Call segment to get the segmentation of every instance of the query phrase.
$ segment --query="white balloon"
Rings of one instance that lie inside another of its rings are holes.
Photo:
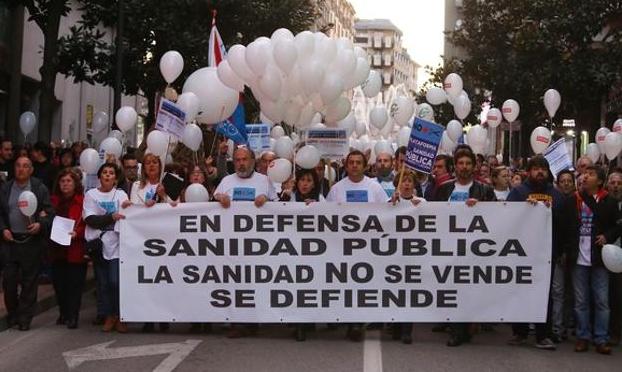
[[[316,123],[310,126],[311,129],[325,129],[328,127],[323,123]]]
[[[496,128],[501,123],[503,118],[502,114],[500,110],[496,108],[491,108],[488,112],[486,117],[486,121],[491,128]]]
[[[325,164],[324,178],[325,178],[331,182],[335,182],[336,178],[336,170],[331,166],[327,164],[326,166]]]
[[[552,119],[555,115],[560,105],[561,101],[561,95],[557,90],[553,89],[548,89],[544,95],[544,104],[547,111],[549,115]]]
[[[130,130],[136,125],[138,117],[137,113],[133,107],[129,106],[123,106],[116,112],[115,117],[115,121],[118,128],[124,133]]]
[[[169,139],[167,134],[158,130],[153,130],[148,134],[147,141],[147,146],[150,152],[155,155],[160,157],[166,154],[168,149],[168,141]]]
[[[426,98],[427,102],[433,105],[439,105],[444,103],[447,102],[447,95],[444,90],[438,87],[431,87],[426,94]]]
[[[611,244],[605,244],[602,249],[602,257],[603,263],[608,270],[614,273],[622,273],[622,249],[618,246]]]
[[[369,120],[370,124],[376,128],[381,129],[384,127],[388,120],[388,114],[386,108],[383,106],[375,106],[370,112],[369,116]]]
[[[605,127],[602,127],[597,130],[595,137],[595,141],[598,146],[600,153],[603,154],[605,153],[605,141],[606,135],[610,133],[609,129]]]
[[[272,33],[271,38],[270,38],[272,42],[283,39],[293,41],[294,37],[293,33],[289,30],[285,28],[279,28]]]
[[[611,132],[606,135],[604,143],[606,157],[610,160],[616,158],[622,149],[622,134],[615,132]]]
[[[377,142],[376,142],[374,146],[374,152],[376,156],[382,153],[387,153],[385,154],[393,155],[394,152],[391,146],[391,143],[386,140],[381,140]]]
[[[230,117],[235,110],[239,101],[239,92],[228,87],[223,84],[218,77],[215,67],[206,67],[195,71],[188,78],[184,84],[183,89],[183,93],[192,92],[198,97],[199,101],[200,112],[196,118],[199,123],[210,124],[214,124],[222,121]]]
[[[351,103],[349,99],[345,97],[340,96],[333,104],[327,107],[326,112],[325,118],[326,122],[336,122],[343,119],[347,116],[351,109]]]
[[[401,127],[398,133],[398,145],[399,147],[404,146],[408,146],[412,130],[411,128],[407,127]]]
[[[366,134],[367,130],[365,123],[366,122],[358,121],[355,125],[355,132],[358,137],[360,137]]]
[[[338,98],[342,93],[344,89],[344,83],[342,79],[339,74],[335,73],[327,73],[324,77],[319,92],[323,102],[332,102]]]
[[[532,132],[530,138],[530,143],[533,150],[535,154],[542,154],[550,144],[551,140],[551,132],[546,128],[542,126],[537,126]]]
[[[595,143],[589,143],[586,150],[586,154],[590,160],[594,163],[596,163],[600,157],[601,153],[599,149],[599,146]]]
[[[319,163],[321,156],[320,151],[314,146],[310,145],[306,145],[299,149],[296,155],[295,160],[296,164],[305,169],[311,169],[315,167]]]
[[[271,129],[274,125],[274,122],[270,119],[261,111],[259,117],[259,122],[264,124],[268,124]]]
[[[19,123],[22,133],[26,136],[35,128],[36,122],[36,118],[35,114],[29,111],[26,111],[20,115]]]
[[[344,119],[337,122],[337,127],[341,129],[345,129],[346,130],[346,134],[349,138],[354,131],[356,126],[356,120],[355,116],[353,112],[350,112]]]
[[[316,113],[311,103],[308,103],[301,109],[300,114],[298,120],[296,124],[296,127],[300,129],[304,129],[308,127],[313,121],[312,121]],[[292,133],[292,135],[294,134],[296,133]]]
[[[479,154],[484,154],[484,148],[486,143],[487,135],[487,131],[480,125],[476,125],[471,127],[467,134],[467,141],[469,145],[472,149],[474,153]]]
[[[95,133],[99,133],[104,132],[108,129],[109,123],[108,113],[100,111],[96,113],[95,112],[92,123],[93,132]]]
[[[447,125],[446,130],[448,136],[451,141],[457,143],[463,133],[463,127],[461,123],[459,121],[455,120],[451,120]]]
[[[112,137],[106,137],[100,144],[100,152],[104,152],[107,155],[114,155],[117,160],[121,160],[120,159],[122,152],[122,146],[121,142],[117,139]]]
[[[268,166],[267,175],[270,180],[275,183],[282,183],[288,180],[291,174],[292,170],[292,165],[290,161],[284,158],[280,158],[272,161]]]
[[[426,103],[421,103],[417,108],[417,112],[416,116],[422,119],[432,122],[434,122],[434,112],[433,107]]]
[[[181,93],[178,98],[176,103],[185,113],[185,122],[188,123],[194,120],[199,110],[199,100],[197,96],[192,92]],[[220,65],[226,62],[224,61]]]
[[[284,121],[291,126],[297,125],[295,124],[299,122],[299,120],[302,110],[302,106],[298,103],[294,101],[290,100],[286,106],[284,116]]]
[[[184,129],[182,137],[182,143],[193,151],[198,151],[202,142],[203,138],[202,132],[199,126],[193,123],[189,123]]]
[[[463,80],[458,74],[454,73],[450,73],[444,80],[444,89],[449,96],[456,97],[460,94],[463,88]]]
[[[184,61],[182,55],[178,52],[173,50],[167,52],[161,57],[159,67],[160,71],[166,82],[170,84],[177,79],[183,70],[184,65]]]
[[[371,70],[367,78],[361,85],[364,95],[369,98],[372,98],[378,95],[382,87],[382,82],[380,74],[376,70]]]
[[[502,108],[503,117],[510,123],[514,122],[518,117],[520,112],[520,107],[517,101],[516,101],[512,99],[508,99],[503,103]]]
[[[281,71],[285,74],[289,74],[295,64],[298,57],[298,54],[295,43],[293,39],[280,39],[275,42],[273,40],[273,57],[276,64]]]
[[[87,174],[96,174],[100,165],[100,160],[98,151],[92,148],[84,149],[80,155],[80,166],[83,171]]]
[[[443,132],[443,133],[440,146],[441,151],[442,151],[447,154],[451,154],[453,152],[457,145],[457,143],[453,141],[452,140],[449,135],[447,130]]]
[[[230,66],[237,76],[241,78],[247,85],[256,79],[255,74],[251,71],[246,62],[246,47],[239,44],[235,44],[228,50],[227,59]]]
[[[310,58],[314,51],[315,43],[315,39],[313,33],[310,31],[302,31],[295,36],[294,41],[296,47],[299,60],[302,59],[306,59]]]
[[[314,55],[320,57],[323,62],[325,66],[329,65],[335,58],[337,54],[337,47],[336,40],[328,37],[324,34],[320,32],[317,32],[314,34],[316,38]]]
[[[207,202],[210,198],[208,190],[200,183],[193,183],[186,188],[184,196],[185,202],[193,203],[194,202]]]
[[[118,140],[121,144],[123,140],[123,134],[121,131],[114,129],[116,130],[112,130],[108,135],[108,137],[114,138]]]
[[[460,96],[456,98],[453,108],[454,108],[454,112],[457,117],[462,120],[466,118],[470,113],[471,109],[471,103],[470,99],[466,96],[460,95]]]
[[[38,203],[37,199],[34,193],[30,191],[22,191],[18,198],[17,204],[19,209],[22,214],[30,218],[36,211]]]
[[[410,98],[403,96],[397,96],[393,101],[390,107],[390,116],[398,125],[402,126],[406,125],[414,113],[414,107],[413,102]]]
[[[217,69],[217,73],[218,77],[223,84],[232,89],[242,92],[244,89],[244,82],[235,72],[230,65],[228,60],[223,60],[218,64]]]
[[[254,74],[260,77],[264,72],[269,60],[269,58],[272,53],[272,48],[270,39],[263,37],[259,37],[249,44],[247,45],[245,57],[247,65]]]
[[[368,57],[366,50],[359,46],[354,46],[353,50],[357,58],[364,58],[366,61]]]
[[[277,157],[287,159],[292,159],[294,154],[293,146],[293,142],[291,138],[286,136],[282,136],[275,141],[274,151]]]
[[[346,89],[351,89],[364,83],[368,77],[370,72],[370,66],[367,58],[357,57],[356,62],[356,66],[353,74],[350,80],[346,84]]]
[[[622,118],[620,118],[615,121],[612,127],[612,130],[615,132],[622,132]]]
[[[302,85],[304,90],[307,94],[311,94],[319,91],[321,85],[323,81],[325,70],[323,65],[321,61],[314,59],[310,59],[312,60],[307,61],[300,66],[301,80]]]
[[[281,75],[278,69],[271,65],[266,66],[263,74],[259,80],[259,86],[262,92],[266,94],[271,101],[277,101],[281,93],[282,82]],[[255,93],[255,91],[252,92]]]
[[[275,102],[268,100],[260,102],[260,106],[263,113],[275,123],[281,122],[283,119],[285,108],[285,97],[280,97],[278,101]]]
[[[285,134],[285,132],[282,126],[278,125],[276,126],[274,126],[271,130],[271,138],[278,139],[284,136]]]

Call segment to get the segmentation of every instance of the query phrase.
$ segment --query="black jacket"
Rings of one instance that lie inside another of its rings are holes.
[[[49,232],[55,213],[50,201],[49,193],[47,188],[41,181],[34,177],[30,177],[31,190],[35,195],[37,199],[37,208],[32,217],[32,222],[38,222],[41,224],[40,237],[45,237],[49,236]],[[0,190],[0,231],[7,229],[11,229],[9,221],[9,201],[11,189],[15,181],[16,180],[11,180],[3,184]],[[44,211],[45,216],[40,215]]]
[[[601,253],[602,247],[594,245],[594,240],[597,235],[604,235],[608,244],[613,244],[621,234],[620,219],[620,213],[618,209],[617,202],[614,198],[608,195],[597,202],[593,197],[582,192],[579,195],[585,203],[589,206],[593,213],[591,261],[593,266],[603,266]],[[579,230],[580,226],[579,213],[577,198],[577,193],[568,198],[565,207],[565,215],[568,216],[567,223],[568,229],[564,247],[570,264],[576,264],[580,249],[579,245],[580,237]]]
[[[473,179],[473,183],[469,190],[469,198],[475,199],[479,201],[496,201],[496,197],[494,193],[494,189],[491,187],[474,180]],[[433,201],[448,201],[452,193],[455,188],[455,180],[453,180],[444,184],[438,188],[433,198]]]

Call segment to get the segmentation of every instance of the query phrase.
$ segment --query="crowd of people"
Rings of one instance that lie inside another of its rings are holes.
[[[592,343],[599,354],[611,354],[611,346],[620,344],[622,309],[622,274],[611,273],[604,267],[600,252],[604,244],[618,244],[622,230],[620,219],[622,200],[622,170],[595,164],[587,157],[578,158],[574,169],[563,170],[554,178],[544,157],[535,155],[524,164],[514,160],[511,167],[501,165],[497,157],[476,155],[468,145],[459,145],[452,155],[437,155],[430,175],[402,169],[407,149],[401,146],[393,153],[376,153],[374,164],[369,163],[370,153],[353,150],[339,164],[322,159],[314,169],[297,169],[293,177],[282,184],[272,182],[267,176],[269,163],[277,157],[271,150],[256,154],[247,147],[239,146],[228,157],[226,141],[220,143],[215,154],[199,162],[185,158],[165,166],[158,156],[129,151],[119,159],[108,157],[98,170],[96,185],[89,185],[77,163],[84,144],[77,143],[70,148],[62,149],[39,142],[28,148],[14,149],[10,140],[2,140],[0,150],[0,225],[3,239],[2,256],[3,287],[9,326],[28,331],[36,308],[37,286],[42,268],[49,269],[59,306],[58,324],[73,329],[78,328],[82,294],[88,265],[92,263],[96,279],[97,315],[93,324],[102,326],[103,331],[128,332],[128,325],[119,319],[119,231],[116,223],[124,217],[124,210],[134,205],[152,206],[158,203],[184,203],[184,192],[173,200],[161,182],[164,171],[184,178],[186,186],[197,182],[205,186],[212,198],[224,208],[234,207],[236,202],[251,201],[259,208],[269,201],[314,202],[366,202],[413,203],[413,214],[420,203],[439,201],[474,204],[495,201],[543,203],[553,211],[551,281],[540,285],[551,285],[547,323],[534,325],[537,348],[553,350],[574,331],[576,352],[587,351]],[[49,230],[55,215],[75,220],[70,247],[62,246],[49,240]],[[434,329],[449,333],[448,346],[458,346],[471,340],[478,326],[473,324],[438,324]],[[18,197],[25,190],[33,191],[38,202],[36,211],[30,218],[19,212]],[[412,342],[413,324],[402,323],[391,326],[393,338],[408,344]],[[511,345],[526,345],[530,329],[530,324],[514,324]],[[258,326],[232,324],[228,330],[229,337],[241,337],[255,332]],[[347,324],[347,336],[355,342],[363,339],[365,324]],[[312,325],[302,324],[295,327],[295,339],[303,341]],[[211,324],[191,324],[191,331],[210,331]],[[145,332],[155,332],[155,323],[145,323],[141,329]],[[159,323],[159,331],[169,330],[169,323]]]

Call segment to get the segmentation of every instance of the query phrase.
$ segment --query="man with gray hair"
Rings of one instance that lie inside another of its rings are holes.
[[[395,177],[395,173],[393,171],[393,157],[390,153],[386,152],[382,152],[376,155],[375,169],[376,177],[376,181],[382,186],[389,199],[395,191],[395,187],[393,181]]]
[[[224,208],[229,208],[231,201],[253,201],[257,207],[261,207],[268,201],[276,200],[277,196],[274,188],[267,176],[255,171],[255,159],[254,152],[250,149],[246,147],[239,147],[234,150],[233,155],[234,167],[235,173],[227,176],[223,179],[215,190],[214,197]]]

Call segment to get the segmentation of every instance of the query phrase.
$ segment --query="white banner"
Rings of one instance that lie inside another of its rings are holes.
[[[120,298],[122,319],[129,321],[238,322],[545,322],[550,276],[551,246],[551,212],[542,205],[532,206],[525,203],[480,203],[470,208],[461,203],[424,203],[414,208],[409,202],[394,206],[387,204],[269,203],[258,209],[252,203],[238,202],[223,210],[218,203],[187,203],[173,207],[161,204],[150,208],[134,206],[127,209],[121,224]]]

